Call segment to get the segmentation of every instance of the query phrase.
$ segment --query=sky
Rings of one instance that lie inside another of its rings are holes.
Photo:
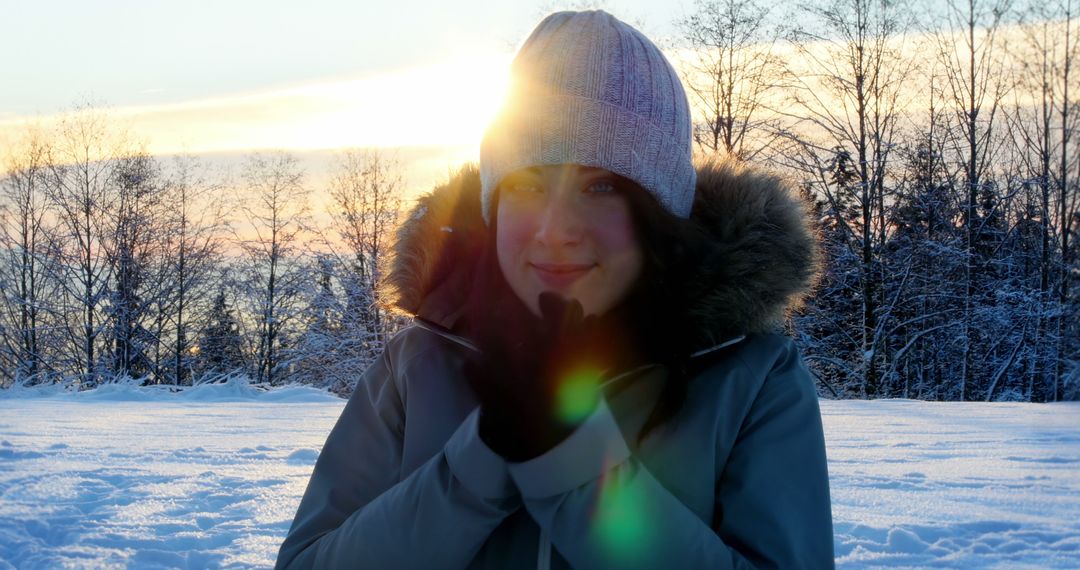
[[[393,149],[404,165],[406,193],[413,195],[429,189],[466,161],[476,161],[482,131],[499,105],[513,51],[545,14],[561,9],[600,7],[641,29],[662,47],[669,48],[677,34],[676,22],[694,10],[694,0],[553,0],[444,2],[439,0],[106,0],[0,0],[0,128],[0,157],[21,140],[27,124],[49,124],[62,112],[84,103],[107,109],[116,125],[131,133],[154,155],[195,154],[235,167],[247,152],[263,149],[285,149],[299,154],[319,187],[335,149],[352,147]]]
[[[0,142],[29,121],[43,121],[84,101],[106,107],[143,137],[155,154],[243,151],[258,148],[321,149],[353,146],[454,148],[464,157],[477,148],[482,129],[499,101],[512,51],[544,14],[567,5],[543,1],[517,3],[491,0],[450,3],[434,0],[310,0],[223,0],[219,1],[109,0],[0,0],[0,11],[8,23],[0,37]],[[656,38],[673,35],[674,21],[686,9],[679,3],[626,0],[600,2],[601,7],[640,26]]]

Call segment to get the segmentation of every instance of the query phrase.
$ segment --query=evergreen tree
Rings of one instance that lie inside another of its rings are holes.
[[[198,348],[202,371],[207,374],[226,374],[243,368],[245,364],[241,347],[241,340],[237,320],[227,302],[225,290],[221,289],[215,299],[207,317],[207,323],[200,336]]]
[[[309,281],[314,285],[307,293],[310,299],[305,319],[305,327],[288,353],[286,358],[292,371],[292,378],[299,382],[332,389],[338,382],[338,367],[342,359],[347,358],[341,305],[333,289],[333,279],[336,267],[331,256],[319,255],[316,259],[315,277]]]

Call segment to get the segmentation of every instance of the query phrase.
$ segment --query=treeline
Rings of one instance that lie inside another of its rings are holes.
[[[218,381],[237,375],[273,385],[297,381],[347,393],[401,321],[380,310],[377,288],[381,262],[401,208],[400,166],[376,152],[342,151],[337,157],[327,186],[317,190],[328,198],[322,227],[315,227],[309,201],[313,190],[297,158],[284,152],[252,153],[236,173],[216,172],[193,157],[159,158],[138,150],[100,110],[82,108],[65,116],[54,128],[30,128],[8,155],[7,173],[0,187],[0,386],[63,383],[79,389],[117,381],[180,385]]]
[[[812,201],[827,257],[818,291],[788,323],[824,393],[838,397],[1042,401],[1080,398],[1080,309],[1076,241],[1080,226],[1080,159],[1077,74],[1072,68],[1080,47],[1071,0],[1027,4],[982,0],[928,6],[905,1],[837,0],[774,6],[751,0],[699,1],[679,26],[681,38],[673,53],[698,117],[694,137],[700,150],[779,169]],[[325,188],[314,188],[289,154],[253,154],[234,178],[218,176],[192,158],[162,160],[126,146],[97,113],[78,113],[50,132],[29,136],[15,149],[0,188],[4,209],[0,223],[0,384],[63,382],[83,387],[123,377],[180,385],[242,374],[266,383],[305,382],[346,393],[401,321],[379,310],[377,283],[390,236],[401,212],[400,167],[376,153],[342,152]],[[313,190],[331,197],[324,211],[311,213],[306,200]]]
[[[868,0],[836,0],[772,7],[755,0],[698,1],[693,14],[681,21],[691,98],[704,118],[695,134],[702,149],[779,167],[791,176],[814,203],[829,262],[819,291],[789,324],[825,391],[841,397],[1049,401],[1080,398],[1080,316],[1075,283],[1080,171],[1075,63],[1080,49],[1072,0],[1026,3],[1003,0],[951,0],[943,4]]]

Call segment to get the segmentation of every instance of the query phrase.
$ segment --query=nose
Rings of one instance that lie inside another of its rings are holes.
[[[560,246],[573,245],[581,242],[584,234],[584,229],[582,213],[573,193],[558,189],[548,193],[549,197],[539,215],[535,238],[537,242],[549,246]]]

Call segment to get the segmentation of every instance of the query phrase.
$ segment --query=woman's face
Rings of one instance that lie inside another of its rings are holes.
[[[496,245],[499,265],[512,290],[535,314],[539,314],[538,298],[541,292],[549,291],[580,301],[585,314],[603,314],[615,306],[629,291],[642,272],[643,256],[636,234],[628,201],[616,187],[617,177],[607,170],[576,165],[550,165],[522,169],[509,174],[499,186]]]

